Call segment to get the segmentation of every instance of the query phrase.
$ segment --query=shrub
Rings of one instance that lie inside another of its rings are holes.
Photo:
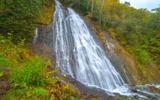
[[[1,54],[0,55],[0,66],[8,66],[9,64],[9,63],[5,57]]]
[[[46,4],[50,4],[50,0],[6,0],[0,0],[0,30],[4,31],[5,32],[12,32],[14,35],[14,40],[19,40],[23,38],[28,39],[29,39],[33,32],[35,27],[36,27],[36,23],[35,21],[40,15],[40,10],[43,9],[43,6],[49,6]]]
[[[34,94],[38,96],[46,96],[48,93],[48,91],[42,88],[36,88],[33,90],[33,94]]]
[[[17,41],[17,45],[16,45],[11,41],[13,36],[13,35],[9,33],[7,36],[4,36],[0,35],[0,64],[3,68],[4,65],[4,67],[6,66],[12,68],[10,67],[20,66],[21,63],[20,63],[22,60],[20,56],[21,53],[28,51],[24,45],[24,41],[23,40],[19,41]]]
[[[129,48],[129,49],[135,56],[138,61],[142,64],[148,64],[149,62],[149,53],[145,50],[139,47],[133,47]]]
[[[25,61],[24,62],[22,65],[22,67],[17,68],[13,70],[11,75],[11,79],[10,79],[13,84],[13,86],[20,85],[20,86],[33,85],[38,86],[42,86],[46,84],[45,72],[46,64],[45,60],[39,57],[33,57]]]
[[[71,96],[70,95],[69,100],[75,100],[77,99],[73,96]]]

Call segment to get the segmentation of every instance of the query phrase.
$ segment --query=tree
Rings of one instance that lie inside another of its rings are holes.
[[[38,14],[39,10],[44,2],[44,0],[13,0],[15,1],[11,0],[1,0],[0,3],[0,27],[1,31],[2,29],[4,30],[18,32],[26,32],[24,33],[31,32],[33,28],[34,19],[35,20]]]

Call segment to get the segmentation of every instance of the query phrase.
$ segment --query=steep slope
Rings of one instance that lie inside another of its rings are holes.
[[[109,57],[110,55],[110,60],[123,71],[122,74],[125,73],[128,75],[129,81],[130,79],[132,85],[137,84],[146,84],[151,83],[149,84],[155,83],[159,83],[160,81],[158,76],[160,75],[159,69],[156,64],[152,64],[146,65],[141,64],[135,59],[134,55],[133,55],[130,53],[121,45],[119,43],[116,39],[112,37],[108,31],[103,29],[96,23],[89,18],[87,17],[85,17],[86,20],[91,27],[91,29],[95,32],[97,37],[98,37],[100,41],[102,46],[105,48],[108,53]]]

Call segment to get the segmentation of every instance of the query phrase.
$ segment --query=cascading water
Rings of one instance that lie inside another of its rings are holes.
[[[88,28],[83,19],[70,8],[66,9],[68,10],[63,10],[60,3],[56,0],[57,5],[56,6],[56,10],[54,14],[54,18],[53,27],[54,33],[56,36],[55,47],[57,68],[58,66],[62,72],[71,76],[82,83],[83,83],[90,86],[95,86],[106,89],[110,91],[111,91],[125,84],[122,78],[111,63],[110,61],[105,54],[105,53],[102,48],[98,45],[95,39],[93,38],[92,33]]]
[[[38,28],[36,28],[34,33],[33,44],[35,44],[37,40],[38,36]]]

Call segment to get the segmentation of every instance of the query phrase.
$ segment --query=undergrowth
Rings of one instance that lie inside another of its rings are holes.
[[[52,65],[50,60],[44,57],[38,56],[34,54],[25,46],[24,41],[25,40],[20,41],[16,44],[12,43],[12,36],[13,35],[9,34],[5,37],[1,35],[0,36],[0,78],[4,76],[5,78],[4,73],[6,73],[6,69],[9,70],[9,74],[6,75],[9,77],[6,77],[9,82],[9,88],[3,96],[3,100],[21,100],[19,99],[28,100],[52,100],[56,99],[61,100],[67,100],[65,99],[71,100],[75,100],[76,92],[74,88],[69,85],[60,81],[61,79],[57,77],[50,77],[57,73],[56,69],[54,70],[49,70],[48,66],[49,67],[53,66]]]

